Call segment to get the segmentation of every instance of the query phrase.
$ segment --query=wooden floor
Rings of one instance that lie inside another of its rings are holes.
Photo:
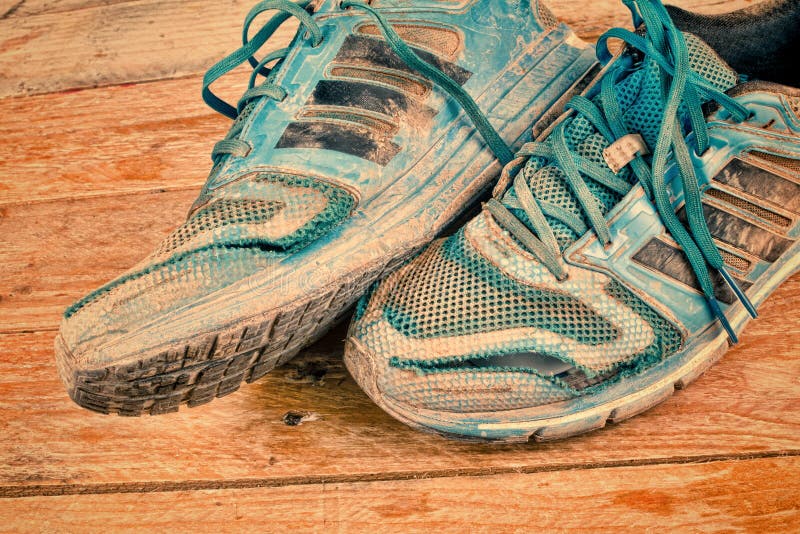
[[[64,306],[134,264],[181,221],[208,172],[210,148],[226,132],[229,122],[204,107],[199,96],[203,70],[236,45],[242,19],[252,1],[68,0],[0,0],[0,531],[237,530],[283,531],[287,529],[409,531],[576,529],[624,531],[673,527],[689,530],[799,531],[800,519],[800,276],[790,280],[768,301],[734,350],[690,387],[644,415],[592,434],[560,443],[496,446],[455,443],[411,430],[375,408],[342,367],[342,327],[282,369],[210,405],[165,416],[130,419],[98,415],[73,406],[57,378],[52,342]],[[618,0],[555,0],[552,9],[590,41],[610,25],[627,24],[626,12]],[[710,13],[749,4],[748,0],[684,0],[676,3]],[[231,99],[243,91],[245,72],[221,83]],[[287,412],[308,413],[310,419],[294,427],[283,422]]]

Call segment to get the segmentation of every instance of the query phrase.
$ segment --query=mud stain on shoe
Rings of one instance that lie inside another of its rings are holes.
[[[289,411],[281,418],[285,425],[290,426],[298,426],[304,423],[322,419],[322,417],[317,413],[305,411]]]

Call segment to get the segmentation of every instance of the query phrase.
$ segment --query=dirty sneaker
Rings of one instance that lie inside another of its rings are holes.
[[[598,56],[607,66],[585,93],[567,104],[568,111],[539,140],[522,148],[479,215],[450,237],[433,242],[421,255],[379,283],[359,304],[347,340],[345,362],[362,388],[387,412],[411,426],[459,437],[511,441],[560,439],[624,420],[658,403],[694,379],[723,355],[770,292],[800,268],[800,89],[792,50],[797,50],[800,7],[796,1],[770,4],[718,17],[704,17],[666,8],[656,0],[629,1],[639,32],[611,29],[598,42]],[[605,44],[613,37],[628,44],[613,60]]]
[[[428,241],[492,183],[517,146],[530,139],[530,126],[584,77],[595,62],[593,51],[535,1],[499,2],[492,0],[376,0],[370,4],[358,2],[269,0],[255,6],[244,23],[244,46],[210,69],[204,80],[203,97],[212,107],[236,121],[227,136],[213,147],[211,175],[187,218],[149,257],[115,280],[85,296],[66,310],[56,344],[58,367],[71,397],[80,405],[99,412],[132,415],[176,411],[182,402],[194,406],[236,390],[242,381],[257,379],[321,336],[378,276],[390,271]],[[235,107],[223,101],[211,89],[213,81],[247,60],[254,67],[249,87]],[[297,18],[300,27],[290,46],[258,60],[253,56],[282,22]],[[255,31],[254,19],[267,10],[279,13]]]

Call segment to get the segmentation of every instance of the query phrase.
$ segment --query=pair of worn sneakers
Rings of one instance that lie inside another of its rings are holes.
[[[800,1],[778,0],[722,16],[703,16],[664,6],[657,0],[626,0],[637,30],[612,29],[601,37],[594,52],[536,0],[265,0],[256,5],[245,20],[242,47],[208,70],[202,96],[212,108],[235,120],[229,134],[213,147],[211,175],[185,221],[136,267],[68,307],[56,341],[57,366],[73,400],[91,410],[122,415],[159,414],[208,402],[266,374],[318,338],[358,301],[346,342],[345,363],[357,382],[379,406],[406,424],[452,436],[508,441],[563,438],[626,419],[660,402],[718,360],[771,292],[800,268],[800,38]],[[209,86],[244,61],[253,65],[248,88],[235,107],[219,99]],[[255,54],[283,22],[300,21],[290,46],[257,59]],[[471,219],[446,237],[434,238],[483,197]],[[254,21],[267,11],[278,13],[256,29]],[[621,52],[611,56],[608,40],[623,41]]]

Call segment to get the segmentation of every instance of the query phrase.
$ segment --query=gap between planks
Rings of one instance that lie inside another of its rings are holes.
[[[800,463],[796,457],[711,463],[619,468],[569,472],[500,475],[477,478],[455,478],[313,485],[278,488],[186,491],[146,495],[114,494],[103,496],[36,497],[1,501],[2,527],[18,532],[55,531],[105,532],[126,529],[149,531],[171,531],[177,523],[182,530],[285,532],[299,529],[320,532],[378,531],[383,532],[463,532],[465,525],[472,532],[542,531],[621,532],[663,531],[666,524],[674,531],[743,531],[758,532],[795,531],[800,520]]]
[[[693,465],[734,461],[742,461],[777,458],[800,458],[800,449],[738,454],[652,458],[582,463],[569,463],[532,466],[444,469],[427,471],[423,473],[402,471],[340,475],[207,480],[162,481],[123,483],[10,486],[0,486],[0,499],[40,496],[89,495],[132,493],[157,493],[166,492],[298,486],[328,484],[398,481],[461,477],[483,477],[510,474],[529,474],[587,470],[692,464]]]
[[[328,532],[370,531],[387,532],[463,532],[467,525],[469,532],[571,531],[592,532],[661,532],[666,527],[673,531],[700,531],[795,532],[800,520],[800,462],[797,457],[694,464],[599,469],[591,471],[501,475],[478,478],[457,478],[329,484],[275,488],[186,491],[145,495],[125,494],[94,496],[36,497],[4,501],[0,514],[0,525],[16,532],[47,532],[172,531],[176,523],[187,531]]]

